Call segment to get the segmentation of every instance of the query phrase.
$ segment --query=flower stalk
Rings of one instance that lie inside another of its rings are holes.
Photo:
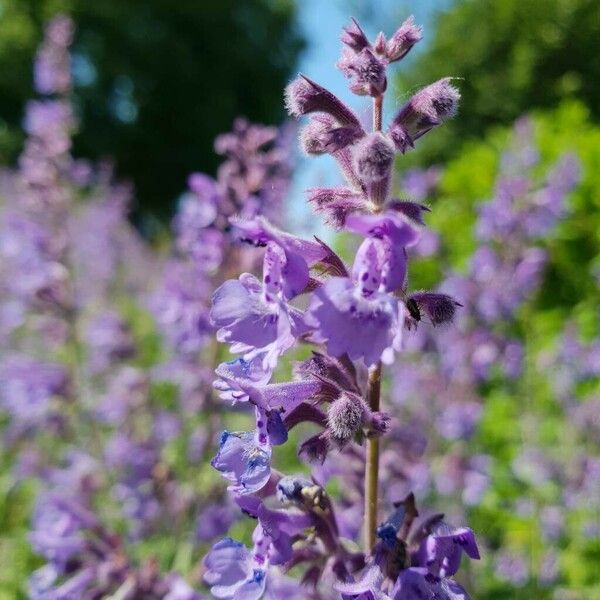
[[[364,529],[363,536],[365,553],[369,554],[375,543],[375,533],[377,525],[378,490],[379,455],[379,437],[369,437],[366,443],[364,493]],[[382,366],[380,361],[376,366],[370,369],[368,382],[367,399],[369,407],[372,411],[379,411],[380,403],[381,380]]]

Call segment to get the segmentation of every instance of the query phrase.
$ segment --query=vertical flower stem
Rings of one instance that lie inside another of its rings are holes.
[[[383,98],[383,94],[373,99],[373,131],[381,131],[382,127]]]
[[[364,551],[368,555],[375,544],[375,533],[377,525],[379,453],[379,438],[367,438],[366,447],[364,491]],[[367,402],[372,411],[378,411],[380,406],[381,375],[382,365],[379,361],[375,366],[370,368],[368,381]],[[383,95],[373,98],[373,131],[382,131]]]
[[[379,451],[379,441],[377,437],[367,438],[366,447],[365,480],[364,489],[364,552],[369,554],[375,542],[375,533],[377,525],[378,483]],[[367,401],[372,411],[378,411],[380,404],[381,374],[381,361],[369,370]]]

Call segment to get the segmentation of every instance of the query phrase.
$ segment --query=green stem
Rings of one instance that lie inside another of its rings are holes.
[[[379,441],[378,437],[367,438],[366,447],[365,477],[364,492],[364,552],[369,554],[375,543],[375,533],[377,525],[378,485],[379,455]],[[372,411],[378,411],[380,404],[381,376],[381,361],[369,370],[367,398],[368,405]]]

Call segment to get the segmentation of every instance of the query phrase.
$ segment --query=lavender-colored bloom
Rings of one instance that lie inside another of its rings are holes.
[[[435,166],[424,170],[418,169],[407,170],[403,175],[402,182],[403,189],[410,197],[416,201],[422,201],[430,197],[435,190],[441,178],[441,169]]]
[[[234,506],[230,503],[220,503],[207,506],[198,518],[195,534],[199,541],[208,542],[225,534],[235,520],[236,514]]]
[[[463,551],[472,559],[479,559],[480,557],[474,534],[470,528],[454,528],[440,522],[432,533],[425,538],[421,545],[418,556],[419,565],[427,568],[430,574],[437,578],[442,578],[454,575],[458,570]]]
[[[26,427],[37,426],[44,426],[54,414],[53,400],[67,397],[69,392],[68,376],[63,366],[56,364],[37,361],[23,355],[15,355],[5,359],[0,368],[0,402],[3,409],[15,420],[15,424]]]
[[[317,242],[305,240],[279,230],[273,226],[265,219],[260,217],[250,221],[233,221],[235,226],[244,241],[260,246],[266,246],[265,259],[263,270],[264,283],[270,294],[277,294],[282,293],[286,299],[291,299],[303,291],[309,280],[309,267],[326,257],[327,252],[323,246]]]
[[[202,289],[203,274],[195,265],[172,262],[168,267],[160,297],[157,297],[154,308],[161,326],[166,333],[173,346],[183,355],[197,352],[205,343],[208,333],[212,331],[209,321],[205,290]]]
[[[354,215],[348,219],[347,226],[350,230],[370,236],[363,243],[357,253],[354,264],[352,278],[332,277],[314,293],[306,319],[307,323],[315,330],[314,337],[316,341],[327,342],[328,353],[337,356],[347,353],[351,359],[364,358],[366,365],[374,364],[381,359],[389,364],[393,359],[393,352],[401,349],[402,330],[404,321],[404,306],[388,293],[403,286],[406,270],[404,247],[413,243],[418,239],[418,229],[397,213],[385,213],[381,215]]]
[[[402,331],[404,315],[403,306],[387,293],[374,291],[367,295],[349,279],[336,277],[331,279],[315,292],[307,317],[307,322],[316,330],[315,339],[327,343],[327,351],[335,357],[346,353],[353,359],[363,358],[367,366],[377,363],[380,359],[390,363],[393,359],[393,352],[401,350]]]
[[[497,577],[502,580],[507,581],[517,587],[523,587],[527,582],[529,578],[529,571],[525,557],[521,555],[506,552],[502,552],[497,555],[495,562],[495,572]]]
[[[337,583],[334,588],[341,593],[344,600],[390,600],[389,596],[381,591],[381,585],[384,579],[384,575],[378,565],[374,564],[366,569],[362,576],[358,581],[350,583]]]
[[[467,439],[472,436],[482,414],[482,408],[480,404],[476,402],[452,402],[447,405],[437,419],[437,427],[443,437],[450,439]]]
[[[429,577],[427,570],[422,568],[412,567],[402,571],[395,585],[391,595],[392,600],[470,600],[470,598],[462,587],[453,580],[443,578],[439,579]]]
[[[134,356],[135,348],[131,333],[123,319],[115,312],[109,311],[97,315],[88,323],[85,334],[89,350],[89,364],[93,371],[101,372],[116,362]]]
[[[61,571],[65,568],[68,561],[85,547],[85,542],[80,529],[87,527],[93,527],[97,522],[95,517],[79,506],[76,500],[56,495],[50,494],[39,498],[33,517],[33,530],[30,534],[29,539],[35,551],[41,554]]]
[[[205,558],[204,563],[206,570],[204,577],[205,582],[211,586],[211,592],[214,597],[224,600],[258,600],[264,592],[266,580],[266,572],[252,560],[252,555],[244,545],[229,538],[225,538],[213,546]]]
[[[195,592],[192,588],[184,579],[179,576],[172,576],[168,582],[168,591],[162,600],[202,600],[202,596]]]
[[[70,18],[60,14],[47,24],[45,35],[45,40],[38,52],[34,66],[34,81],[36,90],[42,94],[64,93],[69,91],[71,83],[70,68],[70,59],[68,51],[73,35],[73,23]]]
[[[226,282],[215,291],[210,315],[212,323],[218,328],[217,337],[219,341],[232,343],[231,352],[244,353],[244,359],[250,360],[256,356],[263,356],[264,369],[272,369],[276,364],[278,357],[293,345],[295,338],[304,330],[300,311],[288,305],[281,299],[268,293],[254,276],[247,273],[240,276],[239,280],[231,280]]]
[[[218,452],[211,462],[211,465],[233,484],[228,488],[233,492],[239,494],[253,493],[264,487],[269,479],[271,472],[270,460],[271,456],[271,448],[266,439],[262,442],[256,439],[255,434],[248,432],[231,433],[226,431],[221,436],[220,444]]]

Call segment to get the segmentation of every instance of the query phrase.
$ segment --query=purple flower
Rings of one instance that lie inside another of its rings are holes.
[[[214,293],[210,317],[213,324],[218,328],[217,337],[219,341],[232,343],[231,352],[244,353],[244,360],[250,360],[257,356],[263,356],[263,369],[271,370],[276,366],[278,357],[292,346],[296,337],[304,331],[304,327],[300,311],[288,305],[279,297],[270,293],[270,287],[263,286],[253,275],[246,273],[240,276],[239,280],[230,280],[221,285]]]
[[[116,312],[108,311],[97,315],[88,323],[85,333],[90,354],[89,363],[94,372],[101,372],[116,362],[132,357],[135,351],[133,339],[126,323]]]
[[[220,445],[217,455],[211,460],[211,465],[222,474],[225,479],[229,480],[232,484],[228,489],[237,494],[247,494],[256,492],[266,485],[271,474],[270,460],[271,456],[271,446],[267,440],[259,441],[254,433],[246,432],[236,432],[232,433],[225,431],[221,436]]]
[[[440,521],[436,526],[433,532],[422,541],[418,556],[419,565],[426,567],[431,575],[437,578],[442,578],[454,575],[458,570],[463,551],[472,559],[479,559],[480,557],[473,531],[468,528],[453,528]]]
[[[443,578],[441,579],[433,577],[423,568],[412,567],[402,571],[392,591],[391,600],[470,600],[470,598],[464,589],[453,580]]]
[[[394,350],[400,351],[401,347],[404,312],[403,305],[388,293],[369,290],[364,286],[356,285],[348,278],[335,277],[330,279],[314,293],[306,319],[308,324],[315,329],[314,336],[315,341],[327,343],[327,352],[334,356],[340,356],[346,352],[353,361],[362,357],[367,365],[376,364],[380,359],[387,363],[392,362]]]
[[[309,267],[325,258],[328,253],[322,244],[312,241],[305,240],[279,230],[269,223],[266,219],[259,217],[250,221],[232,220],[233,225],[240,233],[241,238],[245,241],[258,246],[266,246],[265,260],[263,269],[264,286],[269,288],[270,293],[277,294],[281,292],[286,299],[291,299],[302,292],[308,283],[309,277]]]
[[[195,534],[199,541],[208,542],[226,533],[231,525],[235,521],[236,515],[235,507],[229,502],[210,505],[204,509],[198,519]]]
[[[25,356],[16,355],[5,359],[0,368],[0,406],[15,420],[15,424],[27,427],[44,425],[54,414],[53,400],[68,396],[69,385],[67,373],[62,365],[37,361]]]
[[[71,83],[69,47],[72,41],[73,33],[73,23],[69,17],[62,15],[58,15],[46,25],[45,39],[37,54],[34,66],[34,81],[36,90],[42,94],[64,93],[69,91]]]

